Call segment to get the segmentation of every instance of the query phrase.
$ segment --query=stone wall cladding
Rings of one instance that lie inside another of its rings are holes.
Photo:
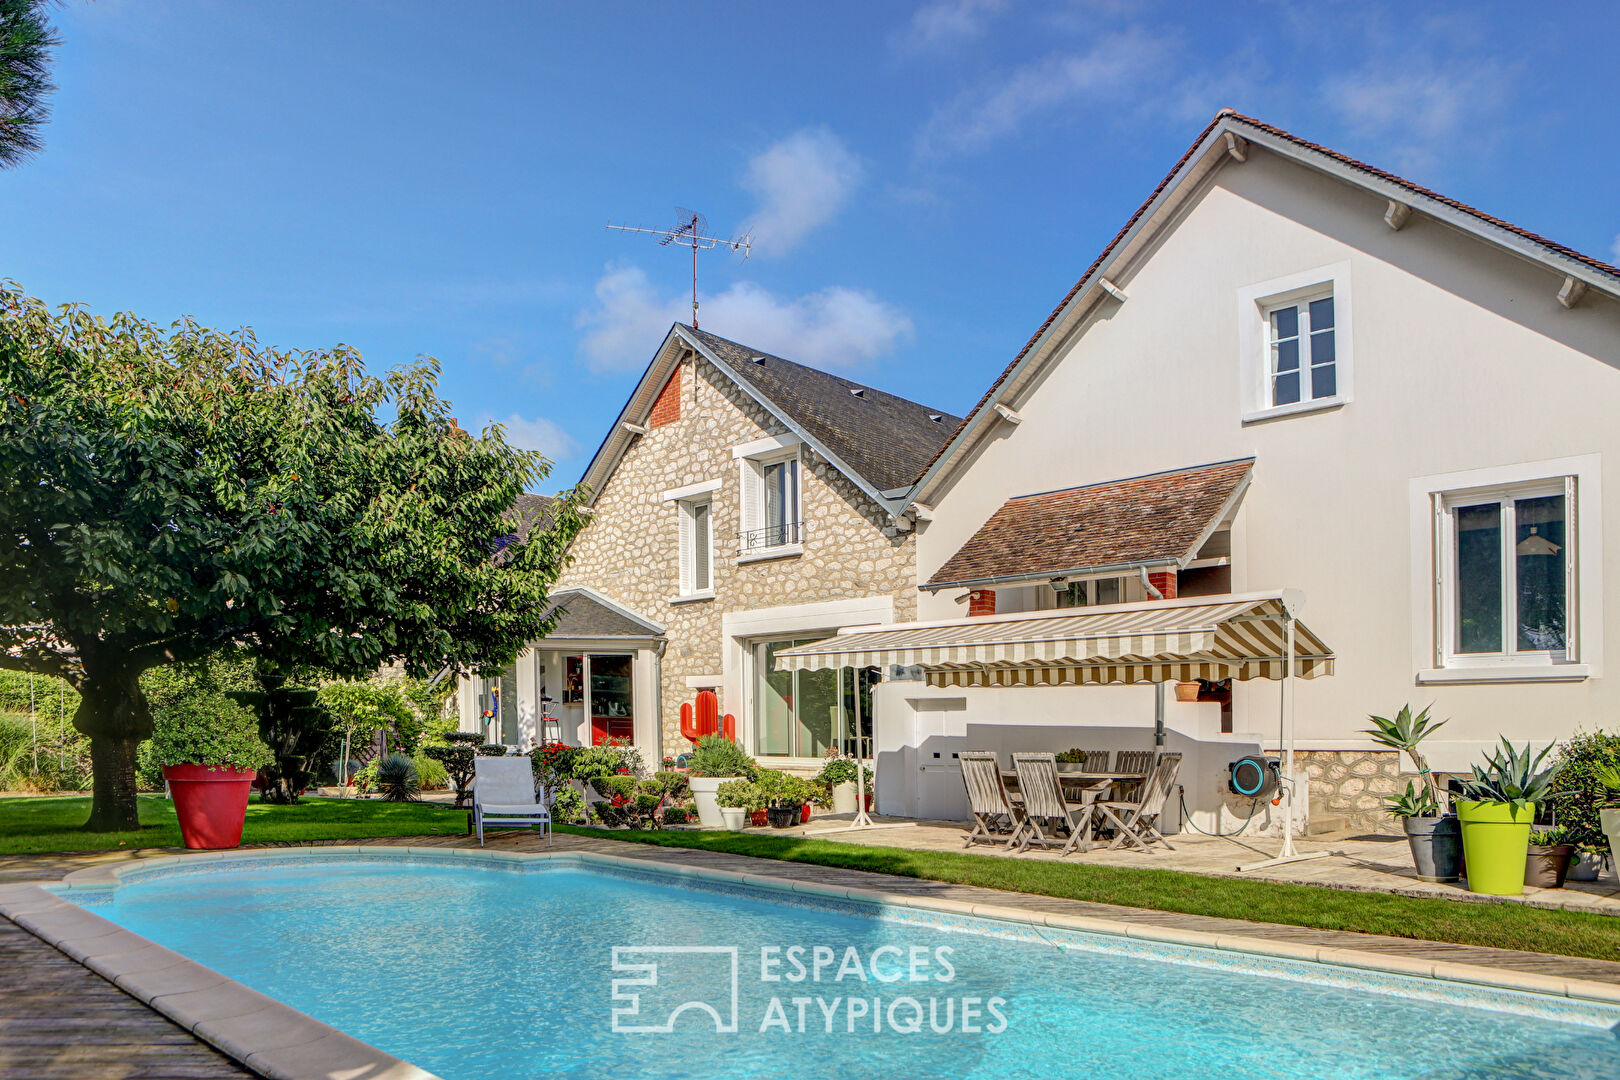
[[[661,728],[664,754],[678,752],[685,744],[679,733],[679,707],[696,694],[685,685],[688,676],[718,675],[722,669],[721,617],[725,612],[886,595],[894,597],[897,620],[916,619],[915,550],[911,533],[883,536],[887,514],[837,470],[807,447],[801,447],[801,515],[806,524],[802,555],[738,565],[737,538],[740,528],[740,471],[731,447],[788,430],[701,357],[678,368],[680,403],[676,419],[651,429],[633,443],[598,495],[590,520],[571,546],[572,560],[556,587],[588,586],[666,629],[668,643],[662,662]],[[677,503],[663,500],[663,492],[709,481],[721,482],[712,499],[714,599],[676,602],[679,590]],[[743,703],[721,700],[721,710],[742,716]]]
[[[1403,756],[1397,751],[1317,751],[1296,751],[1296,766],[1307,771],[1310,778],[1310,803],[1314,811],[1345,818],[1347,829],[1360,832],[1401,833],[1400,825],[1385,812],[1383,798],[1405,789],[1406,780],[1416,779],[1416,774],[1402,773]]]

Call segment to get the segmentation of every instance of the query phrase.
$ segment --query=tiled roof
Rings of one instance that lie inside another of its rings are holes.
[[[681,331],[704,345],[782,413],[880,492],[909,487],[961,419],[953,415],[705,332],[683,327]]]
[[[519,495],[506,517],[515,524],[517,540],[526,541],[530,533],[537,527],[543,530],[550,525],[549,507],[555,501],[553,497],[529,493],[524,493]]]
[[[650,623],[643,623],[604,603],[587,591],[575,589],[558,592],[552,597],[555,607],[563,608],[563,614],[548,638],[651,637],[662,633]]]
[[[1254,464],[1251,458],[1018,497],[1008,500],[933,576],[924,587],[929,589],[1023,576],[1035,577],[1079,572],[1096,568],[1187,559],[1195,553],[1191,550],[1225,508]]]
[[[1008,364],[958,426],[923,465],[918,477],[932,467],[971,419],[987,405],[1069,303],[1089,282],[1186,166],[1213,130],[1227,120],[1236,121],[1304,149],[1316,152],[1377,179],[1397,185],[1416,195],[1437,201],[1477,220],[1482,224],[1499,228],[1540,246],[1548,252],[1576,261],[1599,272],[1620,278],[1620,268],[1492,216],[1469,205],[1263,122],[1230,109],[1223,109],[1198,135],[1186,151],[1100,253],[1013,359]]]

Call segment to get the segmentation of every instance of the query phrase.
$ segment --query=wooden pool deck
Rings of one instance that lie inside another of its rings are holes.
[[[533,833],[503,832],[490,839],[490,850],[520,852],[593,852],[643,862],[707,868],[778,880],[860,889],[1045,914],[1107,920],[1144,937],[1191,932],[1244,940],[1249,947],[1265,941],[1289,956],[1343,962],[1346,951],[1377,956],[1381,966],[1413,973],[1467,979],[1467,972],[1492,972],[1527,989],[1558,993],[1568,979],[1614,987],[1613,1001],[1620,1002],[1620,962],[1530,953],[1154,911],[697,850],[638,845],[596,836],[556,835],[552,847]],[[86,1078],[206,1078],[254,1075],[82,966],[0,917],[0,1076]],[[77,870],[185,853],[175,850],[0,857],[0,883],[56,880]],[[310,846],[477,847],[476,839],[455,836],[338,841]]]

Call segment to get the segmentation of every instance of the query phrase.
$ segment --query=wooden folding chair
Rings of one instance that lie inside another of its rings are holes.
[[[1062,847],[1061,856],[1077,849],[1080,843],[1088,840],[1092,815],[1090,804],[1071,806],[1063,793],[1053,753],[1014,753],[1012,758],[1023,797],[1026,827],[1018,850],[1022,852],[1032,845],[1047,847]],[[1068,831],[1067,839],[1047,835],[1042,825],[1042,821]]]
[[[1095,808],[1114,829],[1116,834],[1109,846],[1110,850],[1133,844],[1146,851],[1153,842],[1163,843],[1168,850],[1175,850],[1155,827],[1179,770],[1182,754],[1165,754],[1160,757],[1143,785],[1140,799],[1131,801],[1117,799],[1100,800],[1094,804]]]
[[[1083,765],[1083,771],[1090,773],[1104,773],[1109,771],[1111,751],[1105,750],[1082,750],[1086,756]]]
[[[958,754],[974,825],[964,843],[965,848],[977,842],[1000,843],[1010,849],[1020,840],[1027,824],[1023,808],[1009,796],[996,753],[985,751],[964,751]],[[1011,834],[1004,841],[999,832],[1004,817]]]
[[[1153,750],[1138,751],[1134,750],[1123,750],[1118,753],[1116,771],[1123,773],[1139,773],[1146,774],[1152,769],[1157,752]],[[1114,796],[1115,801],[1135,802],[1139,800],[1143,781],[1123,781],[1116,785]]]

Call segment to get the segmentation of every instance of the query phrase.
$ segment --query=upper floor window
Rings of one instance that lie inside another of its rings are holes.
[[[797,552],[803,539],[803,522],[801,514],[801,466],[797,446],[766,455],[742,458],[742,526],[739,544],[739,556],[789,554]]]
[[[1350,400],[1351,379],[1349,319],[1349,264],[1337,264],[1240,289],[1240,338],[1244,391],[1243,420],[1249,422],[1340,405]]]
[[[1334,312],[1334,297],[1330,294],[1321,297],[1289,303],[1271,308],[1268,313],[1270,336],[1269,406],[1276,407],[1337,396]]]
[[[680,524],[680,595],[684,597],[713,595],[712,562],[712,500],[706,496],[679,502]]]

